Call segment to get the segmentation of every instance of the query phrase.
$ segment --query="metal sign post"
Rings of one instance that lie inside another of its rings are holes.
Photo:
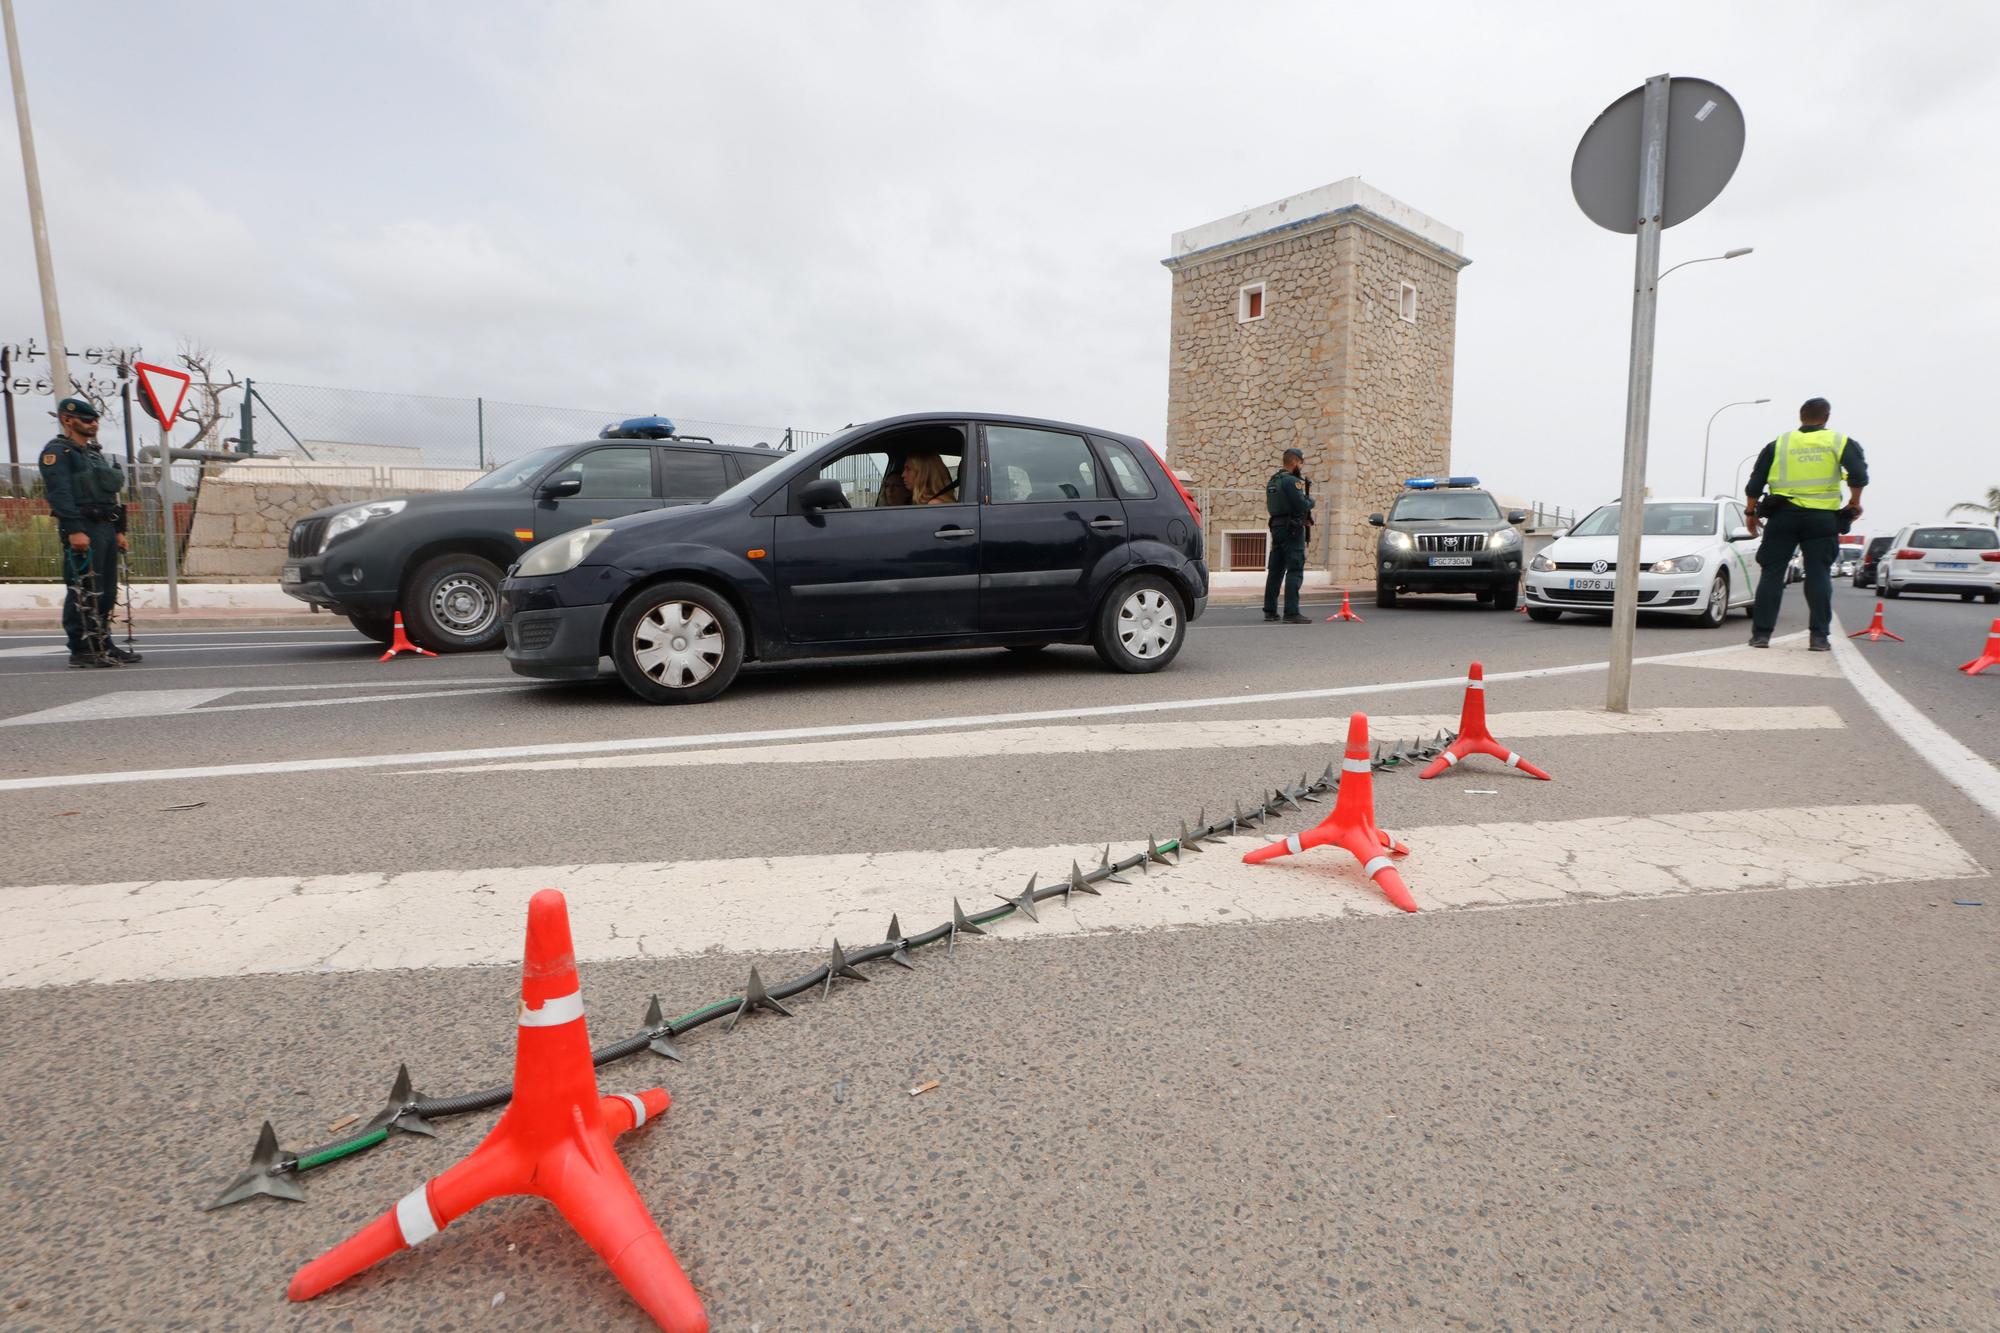
[[[1644,513],[1646,467],[1662,232],[1707,207],[1727,184],[1741,158],[1745,131],[1740,109],[1728,92],[1705,80],[1660,75],[1616,101],[1601,114],[1580,141],[1572,165],[1572,191],[1582,212],[1601,227],[1637,236],[1631,338],[1607,704],[1610,711],[1629,712]]]

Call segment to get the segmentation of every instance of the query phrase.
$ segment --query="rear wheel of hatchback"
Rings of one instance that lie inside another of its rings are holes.
[[[1179,590],[1163,575],[1144,571],[1121,580],[1099,606],[1093,640],[1094,648],[1105,665],[1125,673],[1146,673],[1162,669],[1176,657],[1185,639],[1186,617]]]
[[[715,590],[699,584],[670,582],[646,589],[629,603],[614,621],[609,652],[621,680],[639,697],[654,704],[699,703],[717,696],[731,684],[742,667],[747,632],[733,606]]]

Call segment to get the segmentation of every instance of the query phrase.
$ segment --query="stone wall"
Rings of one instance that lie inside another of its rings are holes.
[[[231,478],[226,471],[204,475],[197,493],[193,521],[184,553],[182,573],[188,577],[276,580],[282,571],[290,525],[298,518],[324,507],[413,494],[418,488],[402,484],[393,488],[367,485],[265,481]]]
[[[1324,533],[1315,535],[1310,556],[1339,583],[1372,581],[1374,531],[1365,524],[1368,512],[1386,507],[1406,477],[1448,469],[1457,273],[1468,261],[1432,238],[1458,235],[1354,181],[1368,208],[1352,204],[1239,237],[1216,223],[1176,238],[1170,353],[1167,440],[1169,461],[1199,488],[1239,488],[1218,494],[1204,520],[1211,531],[1264,526],[1263,486],[1288,446],[1303,449]],[[1239,322],[1238,291],[1255,282],[1264,284],[1264,317]],[[1401,286],[1407,281],[1417,288],[1415,322],[1400,317]],[[1246,225],[1257,226],[1286,210],[1273,205]],[[1422,235],[1386,220],[1390,213],[1423,228]],[[1190,251],[1180,243],[1188,235],[1210,243]]]

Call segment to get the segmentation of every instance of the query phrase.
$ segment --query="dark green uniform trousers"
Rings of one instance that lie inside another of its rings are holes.
[[[1752,633],[1767,636],[1775,629],[1784,593],[1786,568],[1795,549],[1803,555],[1804,574],[1803,586],[1808,609],[1808,626],[1811,636],[1828,637],[1831,624],[1831,567],[1838,554],[1839,512],[1787,505],[1771,511],[1762,521],[1761,543],[1757,555],[1761,578],[1753,606]]]
[[[1279,523],[1271,526],[1263,609],[1268,614],[1278,614],[1279,584],[1283,584],[1284,602],[1283,614],[1293,616],[1300,615],[1300,594],[1303,581],[1306,552],[1306,530],[1303,524]]]
[[[61,532],[66,592],[61,620],[71,654],[103,654],[110,645],[113,608],[117,597],[117,534],[115,522],[85,523]],[[83,531],[90,539],[89,551],[74,550],[67,541],[71,531]]]

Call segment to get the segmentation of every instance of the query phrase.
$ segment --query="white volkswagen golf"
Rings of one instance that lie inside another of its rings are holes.
[[[1657,499],[1645,503],[1638,575],[1640,611],[1697,616],[1706,627],[1720,626],[1732,608],[1748,608],[1755,595],[1759,573],[1755,558],[1759,543],[1748,531],[1740,500],[1712,499]],[[1601,506],[1531,559],[1525,578],[1524,597],[1530,618],[1544,622],[1556,621],[1564,611],[1609,613],[1615,587],[1620,504]]]

